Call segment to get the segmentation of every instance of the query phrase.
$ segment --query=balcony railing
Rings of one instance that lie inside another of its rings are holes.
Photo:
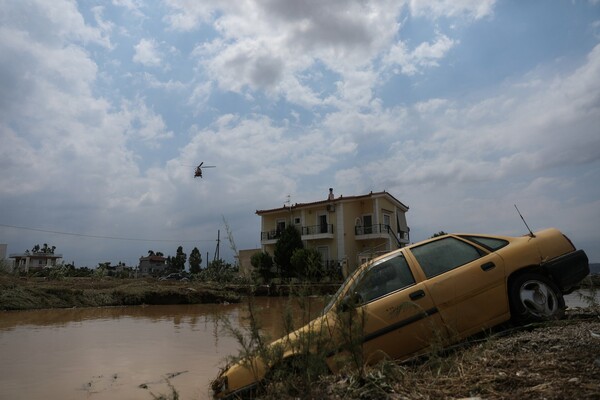
[[[333,234],[333,225],[331,224],[321,224],[319,225],[318,225],[302,227],[302,235],[308,235],[329,234]]]
[[[360,235],[381,234],[393,234],[390,226],[383,224],[375,224],[368,226],[355,226],[355,235],[360,236]]]
[[[261,232],[261,241],[272,240],[276,240],[280,238],[282,232],[279,230],[271,230],[273,231]]]
[[[394,233],[389,225],[381,224],[377,224],[369,226],[355,226],[355,236],[376,235],[387,235],[391,236],[395,238],[399,246],[401,246],[404,244],[409,243],[409,231],[399,230],[398,234]]]

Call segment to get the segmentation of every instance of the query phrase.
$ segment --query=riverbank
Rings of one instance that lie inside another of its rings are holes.
[[[0,277],[0,310],[24,310],[50,308],[94,307],[106,306],[186,304],[221,303],[232,303],[240,301],[240,294],[231,289],[213,284],[194,282],[159,281],[155,279],[65,278],[61,280],[46,280],[42,278],[21,278],[5,275]]]
[[[383,362],[365,371],[361,377],[357,373],[326,376],[299,392],[291,381],[269,388],[263,400],[290,400],[298,398],[320,398],[333,400],[352,399],[391,399],[400,400],[461,399],[477,400],[504,399],[600,399],[600,317],[597,307],[567,309],[565,319],[523,327],[505,328],[494,333],[474,337],[452,348],[429,357],[400,365],[390,362]]]
[[[0,310],[23,310],[53,308],[89,307],[112,306],[141,305],[205,304],[210,303],[238,303],[242,297],[247,295],[264,296],[313,295],[321,296],[334,293],[341,284],[279,285],[220,284],[195,281],[163,281],[151,278],[145,279],[97,278],[66,277],[59,280],[51,280],[33,277],[27,278],[8,275],[0,275]]]

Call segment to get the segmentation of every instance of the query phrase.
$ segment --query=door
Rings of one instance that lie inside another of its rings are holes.
[[[458,339],[465,337],[501,322],[509,317],[509,308],[506,290],[504,266],[503,260],[495,253],[486,251],[467,242],[454,237],[446,237],[439,240],[427,243],[421,246],[411,248],[410,250],[426,276],[425,285],[437,306],[443,319],[449,330]]]
[[[363,218],[363,224],[364,234],[369,234],[373,233],[372,219],[372,215],[363,215],[362,220]]]
[[[404,358],[424,349],[433,341],[445,338],[446,334],[441,319],[427,288],[423,283],[417,283],[413,274],[402,252],[397,252],[391,256],[373,264],[359,277],[351,291],[358,305],[356,309],[358,317],[363,325],[363,350],[365,361],[372,363],[378,361],[386,354],[393,359]]]
[[[319,215],[319,233],[328,233],[327,216],[326,214],[321,214],[323,215]]]

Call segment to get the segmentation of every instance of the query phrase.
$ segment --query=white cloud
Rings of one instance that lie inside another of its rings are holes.
[[[413,51],[409,50],[404,42],[399,42],[392,46],[389,52],[384,59],[385,64],[392,68],[396,65],[400,66],[400,73],[407,75],[413,75],[420,72],[427,67],[435,67],[439,66],[438,61],[444,58],[451,49],[459,43],[444,35],[438,34],[433,43],[426,42],[420,43]]]
[[[119,113],[126,125],[124,132],[130,139],[139,139],[151,148],[155,148],[159,147],[160,141],[174,137],[173,131],[169,131],[162,117],[149,109],[143,99],[138,98],[133,101],[124,101],[121,112]]]
[[[377,79],[370,65],[396,33],[398,28],[396,17],[402,9],[402,3],[389,2],[367,3],[355,1],[313,3],[309,6],[297,2],[281,1],[236,3],[235,7],[228,3],[213,6],[220,11],[212,24],[220,36],[209,43],[201,43],[194,53],[208,73],[218,84],[221,89],[241,93],[248,91],[264,91],[274,97],[281,96],[288,100],[306,107],[332,102],[332,98],[325,98],[302,82],[303,75],[318,62],[345,80],[340,95],[344,102],[355,101],[365,105],[370,99],[370,92]],[[177,10],[176,14],[187,13],[196,24],[206,20],[211,13],[204,6],[200,9],[183,2],[169,3]],[[355,86],[359,78],[361,86]],[[342,6],[344,13],[339,12]]]
[[[389,162],[404,170],[404,174],[396,174],[395,169],[381,170],[377,161],[373,161],[372,168],[365,166],[365,175],[372,171],[375,175],[363,179],[387,182],[396,182],[403,185],[426,183],[472,182],[506,179],[528,173],[539,173],[551,168],[575,166],[600,161],[600,138],[597,134],[597,122],[600,118],[600,44],[589,53],[586,64],[567,75],[560,77],[529,75],[525,81],[506,87],[503,93],[473,104],[464,104],[439,100],[416,104],[412,110],[407,110],[404,120],[386,126],[407,126],[422,125],[418,139],[413,134],[401,136],[390,147]],[[350,123],[341,123],[342,127],[359,126],[355,120]],[[389,114],[399,115],[400,111]],[[536,85],[528,85],[531,80]]]
[[[410,7],[411,13],[415,16],[433,18],[448,17],[452,17],[465,15],[471,18],[478,19],[491,15],[495,4],[497,0],[410,0]]]
[[[171,79],[165,82],[158,79],[152,74],[146,72],[142,75],[145,81],[149,87],[159,89],[163,89],[167,91],[180,91],[186,88],[187,85],[182,82]]]
[[[157,42],[153,39],[147,39],[143,38],[134,47],[134,51],[133,61],[140,63],[146,66],[155,67],[160,66],[163,60],[163,56],[158,48]]]
[[[192,31],[198,28],[200,24],[210,21],[214,12],[220,2],[207,0],[208,1],[172,0],[167,0],[165,4],[174,11],[162,18],[167,22],[172,29],[182,31]]]

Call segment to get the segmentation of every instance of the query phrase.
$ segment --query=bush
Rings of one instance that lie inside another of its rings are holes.
[[[251,260],[251,264],[254,269],[252,274],[255,281],[259,281],[261,280],[266,283],[269,283],[273,277],[272,269],[273,265],[273,259],[268,253],[264,252],[257,252],[252,255]]]

